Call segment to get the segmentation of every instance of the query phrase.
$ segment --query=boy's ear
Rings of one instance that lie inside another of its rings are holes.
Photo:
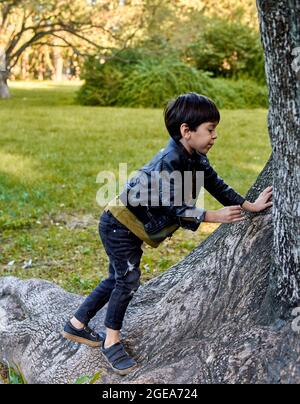
[[[189,126],[185,123],[183,124],[182,124],[180,128],[181,134],[183,138],[186,138],[190,136],[190,131]]]

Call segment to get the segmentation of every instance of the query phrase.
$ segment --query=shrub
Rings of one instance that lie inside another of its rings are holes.
[[[122,84],[124,73],[119,65],[110,63],[101,64],[99,60],[89,58],[84,67],[84,72],[82,76],[86,81],[80,90],[77,97],[79,102],[84,105],[99,105],[103,106],[116,105]]]
[[[127,49],[117,54],[115,58],[109,60],[105,63],[95,57],[88,57],[84,65],[81,77],[85,82],[77,96],[79,102],[84,105],[92,105],[113,106],[117,104],[124,79],[134,67],[143,57],[139,49]]]
[[[236,109],[245,108],[267,107],[267,90],[265,86],[257,84],[253,79],[239,79],[211,78],[212,73],[199,70],[173,57],[162,58],[148,54],[140,49],[136,50],[131,49],[127,51],[118,58],[110,60],[102,65],[98,59],[89,59],[86,63],[83,77],[87,81],[79,92],[78,97],[80,103],[86,105],[162,108],[171,99],[183,93],[192,91],[207,95],[214,100],[220,108]]]
[[[237,80],[220,78],[211,79],[213,85],[213,91],[207,95],[212,97],[220,108],[231,109],[258,108],[268,108],[268,94],[267,87],[259,84],[253,80],[247,79],[241,79]]]
[[[204,94],[210,91],[212,87],[208,73],[199,71],[194,68],[179,61],[166,59],[161,61],[157,60],[149,60],[141,62],[135,66],[134,70],[125,78],[117,105],[133,107],[146,107],[161,108],[170,99],[180,94],[193,91]]]
[[[264,85],[265,79],[264,62],[263,51],[259,34],[249,27],[236,22],[231,22],[218,18],[208,19],[204,28],[200,32],[194,43],[188,45],[183,53],[185,58],[198,69],[209,71],[213,73],[214,77],[218,77],[222,76],[231,78],[236,77],[247,76],[252,78]]]

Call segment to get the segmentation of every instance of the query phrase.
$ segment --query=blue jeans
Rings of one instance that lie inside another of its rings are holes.
[[[102,281],[85,300],[75,314],[76,318],[86,326],[102,307],[108,303],[107,312],[105,322],[105,327],[115,330],[121,330],[127,308],[134,294],[140,286],[140,278],[141,274],[140,267],[140,263],[143,252],[141,247],[143,242],[128,229],[123,225],[109,212],[103,212],[100,218],[99,227],[99,233],[104,247],[109,259],[109,274],[108,278]]]

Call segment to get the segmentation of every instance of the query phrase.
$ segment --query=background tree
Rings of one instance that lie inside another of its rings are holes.
[[[250,0],[245,2],[229,0],[223,0],[219,2],[202,0],[189,1],[185,0],[170,0],[166,1],[156,0],[98,0],[91,2],[84,0],[76,0],[70,3],[65,0],[53,0],[49,2],[32,0],[14,1],[0,0],[0,18],[2,53],[7,62],[2,62],[1,85],[3,96],[9,95],[6,81],[8,74],[13,79],[56,79],[78,77],[87,55],[93,54],[97,60],[104,60],[115,51],[119,54],[120,50],[131,45],[160,56],[173,55],[177,61],[183,61],[198,68],[211,71],[214,75],[230,77],[251,77],[263,84],[262,52],[258,40],[257,30],[258,26],[255,16],[255,3]],[[13,49],[8,45],[17,39]],[[48,23],[44,26],[39,22],[44,19]],[[34,37],[34,28],[40,37]],[[241,41],[236,41],[237,36]]]
[[[254,78],[261,82],[265,81],[263,54],[259,36],[256,31],[251,28],[236,21],[227,21],[218,17],[214,17],[202,21],[203,28],[197,34],[194,40],[190,42],[190,45],[186,46],[184,51],[186,60],[195,65],[198,69],[212,72],[215,77],[221,76],[226,77],[238,77],[246,76]]]
[[[217,16],[223,18],[228,21],[239,21],[244,24],[258,30],[259,29],[257,15],[257,11],[255,1],[251,0],[238,0],[234,1],[230,0],[199,0],[200,3],[205,14],[211,16]]]
[[[270,104],[269,119],[269,130],[273,147],[274,163],[273,167],[274,173],[274,260],[273,264],[274,272],[274,287],[277,293],[288,305],[300,303],[300,198],[300,81],[293,66],[295,55],[294,50],[300,46],[300,0],[263,1],[259,0],[258,5],[260,16],[260,21],[266,64],[266,71],[269,89]]]
[[[120,5],[118,1],[98,0],[91,2],[84,0],[75,0],[71,2],[66,0],[18,0],[12,1],[0,0],[0,47],[1,51],[0,88],[0,94],[3,98],[8,96],[7,79],[12,69],[18,62],[25,50],[34,46],[43,45],[72,48],[76,54],[85,55],[96,52],[103,57],[110,56],[114,49],[126,47],[135,33],[128,28],[124,34],[122,13],[117,11]],[[140,24],[133,24],[135,29]],[[50,37],[56,39],[51,41]]]
[[[85,83],[80,92],[79,101],[85,105],[140,107],[161,107],[171,98],[178,96],[181,92],[196,91],[206,94],[214,99],[220,108],[267,107],[267,93],[265,83],[263,52],[258,31],[237,21],[238,15],[240,20],[243,12],[242,3],[232,5],[232,9],[236,10],[228,21],[214,13],[210,5],[204,6],[203,2],[146,0],[127,2],[125,9],[132,10],[138,4],[135,13],[143,12],[145,23],[126,52],[120,52],[118,60],[114,59],[106,63],[98,58],[90,58],[84,65],[81,76]]]

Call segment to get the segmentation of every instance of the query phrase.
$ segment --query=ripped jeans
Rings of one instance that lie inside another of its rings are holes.
[[[105,326],[114,330],[121,330],[127,307],[140,285],[140,279],[141,273],[140,268],[140,263],[143,252],[141,246],[143,242],[128,229],[123,225],[109,212],[104,211],[100,218],[99,229],[99,233],[104,247],[109,259],[109,277],[101,282],[86,299],[75,314],[76,318],[87,326],[89,322],[106,303],[108,303]]]

